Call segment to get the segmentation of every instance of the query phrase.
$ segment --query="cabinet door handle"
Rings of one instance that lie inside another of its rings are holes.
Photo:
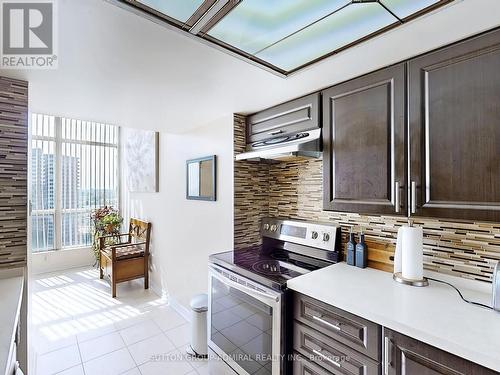
[[[320,350],[313,349],[313,353],[318,356],[319,356],[330,363],[340,368],[341,366],[342,365],[338,362],[321,353]]]
[[[390,344],[390,339],[389,337],[385,337],[384,340],[384,365],[383,363],[384,371],[384,375],[389,375],[390,357],[390,352],[389,354],[391,343]]]
[[[417,201],[416,203],[417,195],[416,183],[415,181],[411,181],[411,213],[416,213],[417,207]]]
[[[340,331],[341,329],[339,326],[329,322],[323,319],[322,319],[321,315],[320,317],[313,315],[313,319],[321,323],[326,325],[331,328],[336,329],[334,330]]]
[[[276,130],[278,131],[274,131],[267,133],[270,135],[277,135],[283,133],[283,130]]]
[[[394,185],[394,194],[395,208],[395,212],[398,213],[400,212],[400,184],[397,180]]]

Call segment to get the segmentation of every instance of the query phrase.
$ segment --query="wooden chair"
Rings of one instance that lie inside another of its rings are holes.
[[[113,235],[99,237],[99,246],[100,256],[99,267],[101,280],[105,275],[111,280],[112,293],[112,297],[116,298],[116,284],[123,282],[144,277],[144,288],[149,289],[149,277],[148,273],[149,267],[149,247],[150,241],[151,223],[131,218],[128,233]],[[120,239],[127,236],[127,241],[111,245],[105,245],[105,239],[112,237],[117,237]]]

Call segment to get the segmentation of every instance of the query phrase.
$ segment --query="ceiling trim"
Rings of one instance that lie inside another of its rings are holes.
[[[198,8],[189,18],[185,23],[183,27],[185,29],[190,29],[215,3],[218,0],[204,0],[204,1]]]

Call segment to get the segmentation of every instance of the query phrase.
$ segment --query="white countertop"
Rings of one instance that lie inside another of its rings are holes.
[[[12,342],[13,342],[19,316],[18,315],[22,298],[23,284],[24,278],[20,276],[2,279],[0,278],[0,359],[0,374],[5,374],[7,369],[10,351]]]
[[[287,285],[291,289],[344,310],[456,355],[500,372],[500,313],[465,303],[454,289],[449,286],[432,281],[428,287],[414,287],[403,285],[393,281],[392,274],[372,269],[362,269],[350,266],[345,263],[340,263],[306,274],[288,281]],[[489,296],[475,291],[465,291],[464,295],[469,299],[487,303]]]

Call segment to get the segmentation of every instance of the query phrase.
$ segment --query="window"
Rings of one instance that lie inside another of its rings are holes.
[[[31,165],[32,251],[36,252],[75,247],[89,247],[92,241],[90,213],[95,208],[107,205],[117,207],[119,202],[118,189],[118,146],[119,132],[118,127],[108,124],[37,114],[33,114],[31,124],[32,130]]]

